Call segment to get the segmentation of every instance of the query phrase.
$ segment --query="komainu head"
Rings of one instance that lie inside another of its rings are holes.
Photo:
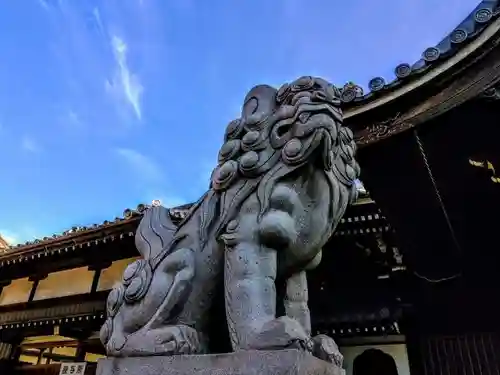
[[[266,85],[260,85],[253,88],[247,95],[244,102],[241,118],[233,121],[227,126],[223,145],[219,151],[218,164],[212,175],[211,188],[216,191],[224,191],[231,188],[239,179],[255,179],[269,174],[279,178],[307,165],[313,165],[333,174],[338,181],[349,190],[349,200],[355,198],[356,190],[354,182],[358,177],[360,171],[354,157],[356,147],[351,130],[342,125],[342,111],[340,107],[340,94],[338,89],[331,84],[320,78],[305,76],[289,84],[285,84],[278,90]]]

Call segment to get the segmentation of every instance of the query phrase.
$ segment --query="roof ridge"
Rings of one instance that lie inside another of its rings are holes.
[[[500,0],[482,0],[466,18],[461,22],[446,36],[438,43],[434,46],[430,47],[423,51],[422,56],[418,61],[412,64],[406,63],[402,63],[396,66],[394,70],[396,78],[388,83],[383,77],[379,76],[372,78],[368,83],[369,92],[365,93],[362,87],[352,82],[346,83],[341,89],[341,100],[347,105],[364,104],[395,88],[407,83],[438,64],[446,60],[455,54],[476,37],[489,25],[497,18],[500,13]]]
[[[101,223],[87,226],[75,226],[59,234],[54,234],[48,238],[48,236],[12,246],[2,255],[14,255],[18,253],[24,253],[41,248],[57,245],[69,241],[88,235],[94,234],[105,229],[114,229],[124,224],[131,223],[139,219],[145,210],[151,206],[141,203],[134,209],[126,208],[121,217],[116,217],[113,221],[105,220]],[[193,205],[190,203],[179,206],[169,208],[173,216],[181,219],[184,211],[188,210]],[[152,205],[158,205],[162,203],[158,200],[153,200]]]
[[[133,218],[142,215],[142,213],[148,206],[144,204],[140,204],[134,209],[127,208],[123,211],[123,215],[121,217],[117,217],[113,220],[104,220],[103,222],[85,226],[83,225],[80,226],[76,225],[60,233],[56,233],[51,236],[47,236],[11,246],[8,253],[11,254],[21,251],[26,251],[37,248],[43,245],[44,246],[51,245],[66,241],[85,234],[90,234],[103,229],[104,228],[111,228],[129,221]]]

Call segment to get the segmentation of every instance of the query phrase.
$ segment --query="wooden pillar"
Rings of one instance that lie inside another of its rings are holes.
[[[52,359],[51,360],[51,355],[53,352],[53,347],[50,347],[48,350],[48,354],[49,354],[47,358],[47,364],[50,364]]]
[[[39,354],[37,360],[37,365],[40,365],[42,361],[43,355],[46,350],[46,348],[41,348],[43,349],[39,349]]]
[[[17,351],[13,344],[4,342],[0,342],[0,374],[9,374],[13,372],[15,364],[18,362],[15,355]],[[18,360],[18,355],[17,358]]]
[[[92,265],[88,267],[89,272],[90,271],[95,271],[94,276],[91,287],[90,293],[94,293],[97,291],[98,285],[102,270],[107,268],[111,266],[111,262],[100,262],[102,263]]]
[[[76,361],[78,362],[82,362],[85,360],[86,352],[87,354],[86,349],[83,343],[79,342],[76,352]]]

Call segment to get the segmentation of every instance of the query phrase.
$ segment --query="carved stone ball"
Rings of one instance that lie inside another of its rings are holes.
[[[221,181],[225,180],[226,179],[235,171],[235,167],[234,163],[228,162],[226,162],[220,167],[217,174],[217,178]]]
[[[227,141],[229,142],[224,143],[220,150],[219,154],[224,157],[231,153],[234,148],[234,140]]]
[[[302,142],[298,139],[291,139],[285,146],[283,151],[286,156],[292,158],[298,155],[302,150],[303,146]]]
[[[232,139],[236,138],[239,135],[243,128],[240,118],[235,120],[231,121],[228,125],[226,129],[225,138],[225,140]]]
[[[249,132],[243,136],[242,141],[245,145],[249,146],[255,143],[259,139],[260,135],[261,134],[257,131],[251,131]]]
[[[231,183],[237,175],[238,166],[237,162],[233,160],[229,160],[216,169],[215,173],[214,173],[212,182],[213,184],[213,188],[217,190],[221,190],[227,188]]]
[[[259,156],[257,152],[253,151],[249,151],[242,156],[240,160],[240,165],[243,170],[249,169],[253,167],[257,164],[259,160]]]
[[[239,151],[240,149],[240,141],[238,140],[230,140],[225,143],[224,143],[219,152],[219,162],[223,162],[233,158]]]

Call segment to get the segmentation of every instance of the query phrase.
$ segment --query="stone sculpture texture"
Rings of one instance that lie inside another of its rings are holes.
[[[179,224],[174,224],[168,209],[158,206],[147,208],[136,233],[136,246],[143,257],[125,269],[122,282],[111,291],[107,303],[107,319],[101,330],[101,339],[110,357],[120,357],[208,353],[211,336],[208,330],[215,320],[210,313],[217,295],[223,293],[227,326],[232,350],[270,350],[296,348],[307,351],[324,360],[341,364],[342,358],[333,340],[325,335],[311,337],[311,326],[308,306],[306,272],[319,264],[323,246],[332,234],[350,202],[356,197],[355,181],[360,173],[354,157],[356,148],[351,130],[343,126],[338,89],[321,78],[303,77],[278,89],[265,85],[254,86],[245,99],[241,118],[229,123],[208,190]],[[276,289],[279,282],[285,285],[283,293]]]

